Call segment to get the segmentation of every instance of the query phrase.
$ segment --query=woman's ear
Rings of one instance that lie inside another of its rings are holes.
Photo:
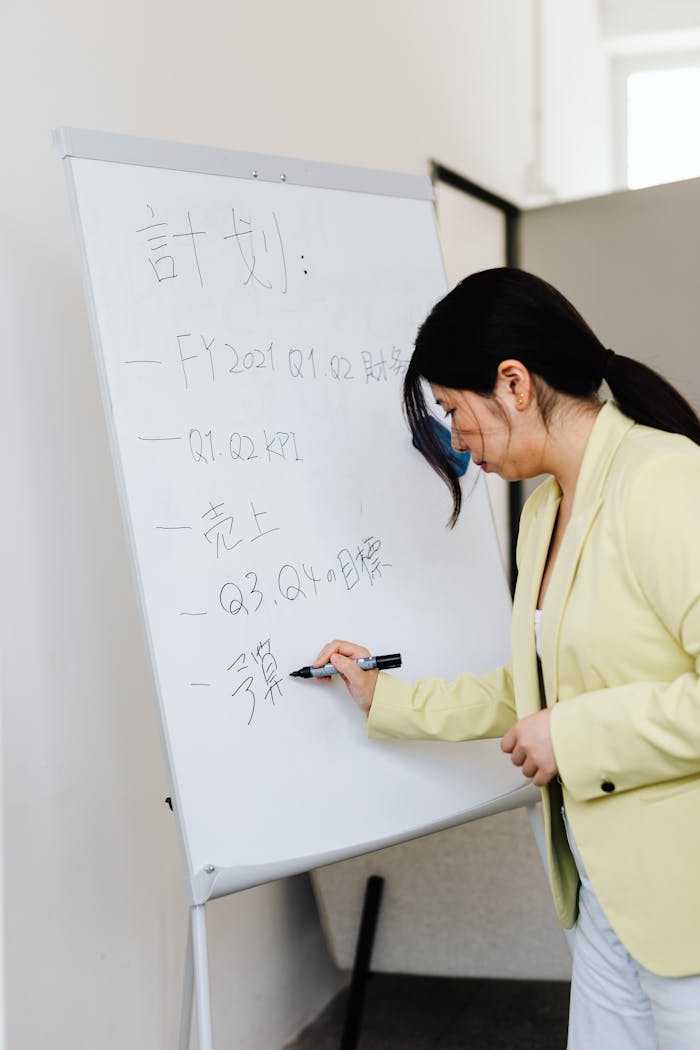
[[[506,359],[499,364],[497,374],[497,392],[501,397],[505,404],[510,406],[516,411],[524,411],[530,405],[534,391],[534,384],[529,370],[518,359]]]

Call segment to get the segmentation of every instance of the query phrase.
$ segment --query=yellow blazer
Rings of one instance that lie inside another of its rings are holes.
[[[534,612],[561,492],[555,479],[546,480],[527,501],[522,514],[517,553],[519,574],[513,610],[511,663],[484,676],[462,675],[454,682],[431,678],[410,684],[382,672],[367,722],[369,735],[378,738],[437,738],[451,741],[502,736],[516,719],[550,706],[552,738],[560,776],[542,790],[553,898],[562,924],[571,928],[577,916],[578,878],[561,819],[562,799],[586,869],[607,917],[631,955],[651,971],[668,977],[700,973],[700,448],[687,439],[635,424],[608,401],[597,417],[583,459],[570,518],[541,611],[542,696],[534,640]]]

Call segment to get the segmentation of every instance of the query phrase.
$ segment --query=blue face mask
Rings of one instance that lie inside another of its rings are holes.
[[[422,422],[422,429],[429,428],[433,435],[439,443],[442,449],[447,455],[458,476],[465,474],[470,461],[470,452],[457,452],[451,445],[451,431],[432,416],[428,416]],[[416,435],[413,440],[413,446],[421,451],[420,436]]]

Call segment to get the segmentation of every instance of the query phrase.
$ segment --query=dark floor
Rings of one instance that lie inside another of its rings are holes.
[[[564,1050],[566,1043],[569,983],[559,982],[443,978],[374,974],[369,981],[357,1050]],[[329,1005],[285,1050],[339,1050],[347,993],[344,989]]]

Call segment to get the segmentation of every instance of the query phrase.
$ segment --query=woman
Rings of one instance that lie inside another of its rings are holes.
[[[471,275],[438,303],[420,329],[404,385],[404,408],[417,445],[452,490],[455,522],[462,498],[455,467],[427,424],[424,382],[451,421],[453,448],[470,452],[475,464],[508,480],[551,475],[528,499],[521,518],[510,665],[483,676],[463,675],[453,682],[427,678],[411,685],[385,673],[361,671],[353,661],[369,651],[353,643],[335,640],[321,651],[315,665],[333,662],[366,718],[370,737],[460,740],[502,736],[501,747],[543,793],[551,884],[557,912],[565,928],[576,925],[568,1050],[689,1050],[700,1046],[700,447],[700,420],[680,394],[652,370],[603,346],[570,303],[551,286],[524,271],[504,268]],[[605,379],[616,401],[601,402],[598,390]]]

